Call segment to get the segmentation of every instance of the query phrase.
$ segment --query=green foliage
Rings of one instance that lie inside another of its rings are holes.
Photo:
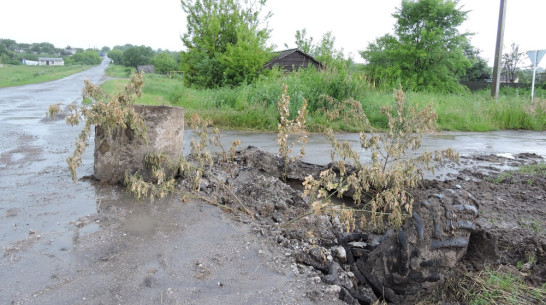
[[[97,65],[101,63],[102,59],[99,55],[97,51],[93,50],[88,50],[84,51],[79,51],[77,52],[73,55],[69,57],[65,58],[65,64],[80,65]]]
[[[55,46],[53,44],[45,42],[41,42],[43,43],[33,43],[29,50],[30,51],[40,54],[55,54],[56,52]]]
[[[546,284],[539,286],[535,286],[528,282],[517,272],[509,271],[501,267],[497,269],[485,268],[485,270],[478,272],[469,272],[464,274],[455,281],[449,281],[447,287],[448,293],[457,297],[457,301],[467,304],[479,305],[484,304],[542,304],[546,296]]]
[[[181,53],[181,69],[184,73],[184,79],[187,85],[204,88],[215,88],[225,84],[232,85],[237,85],[245,81],[250,81],[255,77],[257,72],[269,58],[265,44],[269,35],[269,30],[261,27],[260,11],[265,4],[266,0],[248,1],[243,5],[237,0],[181,0],[182,7],[187,15],[187,31],[181,39],[188,50]],[[263,19],[267,20],[269,14]]]
[[[394,36],[388,34],[379,38],[368,46],[367,50],[361,52],[361,56],[368,62],[368,72],[373,82],[387,88],[400,83],[406,90],[420,90],[442,92],[459,92],[463,89],[458,83],[458,79],[471,64],[462,50],[467,43],[467,34],[460,34],[456,28],[466,20],[466,12],[462,11],[456,7],[458,1],[444,0],[426,0],[412,1],[404,0],[393,15],[397,19]]]
[[[389,127],[386,118],[381,112],[382,107],[392,104],[392,93],[374,88],[360,72],[338,69],[318,70],[311,68],[285,74],[276,70],[269,71],[268,75],[262,75],[251,84],[232,87],[225,87],[213,89],[198,89],[182,85],[179,80],[159,76],[145,75],[145,83],[139,103],[152,104],[169,104],[185,107],[187,119],[194,113],[211,119],[215,126],[227,128],[276,131],[279,120],[276,102],[281,99],[283,84],[287,85],[290,98],[290,113],[295,114],[307,100],[309,114],[307,120],[307,129],[312,132],[323,132],[327,127],[339,131],[357,132],[367,130],[364,125],[353,117],[357,105],[348,107],[352,103],[360,104],[372,127],[384,131]],[[519,93],[515,89],[501,91],[499,102],[491,103],[490,92],[486,90],[471,93],[457,94],[422,92],[407,92],[409,106],[422,108],[431,103],[438,116],[437,124],[440,130],[466,131],[483,131],[500,130],[508,128],[517,129],[546,130],[546,91],[537,88],[535,101],[530,102],[530,91],[520,89]],[[109,80],[103,86],[111,87],[112,93],[117,88],[122,87],[128,80]],[[338,112],[337,119],[332,118],[333,112]],[[118,87],[109,85],[113,83],[120,83]],[[121,74],[117,77],[127,77]]]
[[[301,30],[297,30],[295,36],[295,43],[297,47],[298,48],[304,52],[308,54],[312,54],[314,51],[315,46],[313,44],[313,37],[307,37],[307,32],[305,28]]]
[[[134,46],[131,44],[126,44],[122,46],[120,45],[118,45],[114,46],[113,50],[118,50],[125,51],[125,50],[130,48]]]
[[[105,74],[108,76],[118,78],[128,78],[130,77],[132,73],[136,73],[136,69],[119,65],[109,65],[107,69],[106,67]]]
[[[465,70],[464,76],[461,77],[460,80],[465,81],[476,81],[480,80],[489,79],[492,73],[492,69],[488,65],[487,61],[480,56],[480,51],[476,49],[469,44],[468,43],[464,49],[465,55],[470,61],[471,65]]]
[[[315,58],[320,62],[327,66],[332,66],[337,63],[343,63],[343,51],[335,49],[334,44],[335,46],[335,36],[333,36],[332,32],[328,30],[322,37],[319,43],[315,47],[314,52],[312,53]]]
[[[14,51],[17,49],[17,44],[14,40],[8,39],[0,39],[0,63],[6,64],[17,65],[21,64],[22,58],[19,54]]]
[[[345,68],[343,67],[346,63],[344,59],[343,50],[339,50],[335,49],[335,37],[330,30],[325,33],[317,44],[313,44],[314,37],[308,38],[306,28],[296,31],[295,38],[295,43],[298,48],[313,57],[327,67]]]
[[[132,46],[123,51],[122,58],[122,63],[124,66],[136,68],[141,65],[147,65],[151,63],[154,55],[154,51],[150,47],[142,46]]]
[[[122,63],[122,61],[123,51],[118,49],[113,49],[107,53],[107,56],[111,59],[112,59],[114,64],[121,65]]]
[[[162,53],[158,53],[153,59],[152,62],[155,67],[155,69],[156,73],[165,74],[166,74],[172,71],[176,71],[177,69],[177,65],[176,61],[169,53],[165,52],[160,52]]]
[[[263,66],[271,57],[271,49],[265,47],[267,35],[259,35],[259,31],[256,27],[250,28],[245,24],[241,24],[237,29],[237,42],[234,44],[230,44],[226,47],[226,51],[220,56],[220,61],[225,68],[224,75],[224,82],[226,85],[233,86],[239,85],[245,82],[251,82],[257,77]]]

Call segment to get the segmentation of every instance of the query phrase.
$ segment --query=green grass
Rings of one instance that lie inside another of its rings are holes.
[[[60,79],[78,72],[91,68],[93,66],[83,66],[79,65],[69,66],[37,66],[15,65],[5,65],[0,68],[0,88],[30,84],[45,82]]]
[[[278,115],[276,107],[281,95],[283,83],[288,86],[288,92],[291,98],[291,112],[294,116],[307,99],[309,114],[307,120],[308,130],[318,132],[328,127],[338,131],[359,132],[363,127],[345,123],[343,115],[338,119],[328,119],[324,112],[326,102],[325,95],[332,96],[339,100],[351,97],[359,101],[371,124],[375,128],[384,130],[387,126],[386,118],[380,112],[381,106],[394,105],[393,92],[375,89],[365,82],[365,78],[358,74],[352,75],[335,71],[319,72],[313,70],[289,74],[275,73],[263,77],[251,84],[232,88],[226,87],[214,89],[197,89],[184,86],[181,79],[157,75],[145,75],[143,93],[143,97],[137,102],[144,104],[168,104],[186,108],[187,117],[195,114],[210,118],[217,127],[228,128],[273,131],[277,129]],[[531,102],[528,92],[524,90],[503,92],[498,102],[491,99],[487,90],[472,93],[450,94],[407,92],[407,99],[410,104],[422,107],[431,103],[438,116],[438,129],[450,131],[486,131],[512,129],[546,130],[546,91],[538,88],[535,101]],[[106,74],[119,77],[128,77],[129,69],[121,66],[111,65]],[[103,86],[107,92],[113,92],[127,80],[108,80]]]
[[[494,270],[486,268],[484,271],[477,273],[467,273],[455,286],[456,292],[465,303],[474,305],[491,304],[538,304],[546,298],[546,284],[536,287],[529,284],[522,279],[520,275],[514,273],[501,270]]]
[[[131,73],[135,72],[137,70],[136,69],[119,65],[113,64],[109,64],[108,68],[104,71],[107,76],[118,78],[126,78],[130,77]]]
[[[494,184],[498,184],[502,183],[505,179],[509,179],[513,177],[517,174],[532,175],[542,175],[546,176],[546,163],[536,163],[538,164],[523,165],[514,170],[505,171],[501,173],[495,177],[487,179],[488,181]],[[527,183],[532,184],[534,180],[531,178],[527,180]]]
[[[546,175],[546,163],[539,163],[531,165],[527,165],[521,166],[518,170],[519,172],[525,174],[537,174]]]

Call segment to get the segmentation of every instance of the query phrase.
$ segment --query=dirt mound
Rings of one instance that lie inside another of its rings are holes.
[[[235,202],[219,183],[227,185],[254,215],[237,214],[239,220],[250,223],[264,236],[278,245],[286,255],[292,258],[294,269],[314,281],[330,284],[328,291],[317,291],[308,295],[312,299],[320,299],[326,293],[338,295],[341,300],[351,304],[370,304],[380,299],[393,303],[414,303],[425,299],[461,301],[455,297],[437,293],[439,288],[464,273],[495,265],[508,265],[517,267],[523,277],[532,284],[541,285],[546,281],[546,231],[546,213],[543,208],[546,195],[546,177],[544,173],[502,172],[520,165],[542,162],[539,156],[531,154],[512,156],[484,155],[463,158],[460,172],[443,181],[426,181],[423,186],[411,191],[416,203],[414,213],[400,230],[377,235],[370,232],[346,232],[344,225],[334,216],[313,214],[307,199],[302,197],[301,184],[307,175],[316,176],[327,167],[296,161],[292,163],[286,173],[287,181],[282,180],[283,160],[276,156],[250,147],[238,152],[228,172],[221,166],[212,167],[210,171],[216,178],[205,176],[201,184],[203,192],[220,197],[223,205],[236,206]]]

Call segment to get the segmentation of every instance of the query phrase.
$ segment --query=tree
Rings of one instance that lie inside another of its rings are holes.
[[[155,68],[156,73],[165,74],[172,71],[176,71],[177,67],[177,64],[175,60],[172,55],[171,55],[167,52],[162,52],[158,54],[153,58],[152,62]]]
[[[317,60],[323,64],[327,66],[336,66],[337,64],[344,65],[345,63],[343,52],[343,49],[339,50],[335,49],[335,37],[330,30],[324,34],[321,39],[317,44],[313,44],[314,37],[307,37],[307,32],[305,28],[304,29],[296,31],[295,38],[295,43],[298,48],[304,52],[312,56]]]
[[[122,46],[118,45],[114,46],[114,48],[112,49],[117,50],[115,49],[119,50],[124,51],[129,48],[134,46],[131,44],[126,44]]]
[[[250,82],[257,77],[264,64],[271,58],[271,50],[264,47],[266,43],[266,37],[262,35],[258,35],[256,28],[250,28],[245,24],[240,24],[237,30],[237,43],[228,45],[225,52],[220,57],[220,62],[225,67],[224,74],[224,84],[232,86],[238,85],[244,82]]]
[[[18,45],[15,40],[7,39],[0,39],[0,45],[4,45],[7,50],[15,51],[18,47]]]
[[[516,81],[517,77],[517,74],[519,70],[518,66],[521,62],[524,55],[524,53],[519,51],[519,45],[512,43],[511,46],[511,50],[507,53],[503,54],[502,63],[503,69],[503,73],[508,81],[512,83]]]
[[[465,71],[464,77],[463,75],[460,80],[467,81],[475,81],[487,79],[491,78],[492,70],[490,66],[489,68],[487,61],[480,56],[481,51],[468,44],[464,49],[465,56],[470,60],[471,64]]]
[[[467,43],[467,33],[460,34],[457,29],[466,19],[466,13],[457,7],[458,2],[454,0],[421,0],[415,1],[403,0],[400,6],[393,15],[397,20],[394,35],[386,35],[379,38],[368,46],[367,50],[361,52],[361,56],[367,61],[369,77],[375,82],[395,86],[400,82],[406,89],[450,92],[462,90],[462,88],[458,83],[458,78],[462,76],[471,63],[464,53],[464,47]]]
[[[313,37],[311,37],[307,38],[307,32],[305,28],[300,31],[301,30],[297,30],[295,36],[295,41],[297,48],[308,54],[310,54],[314,53],[315,46],[313,44]]]
[[[68,64],[92,65],[96,65],[101,64],[102,60],[97,51],[93,50],[88,50],[84,51],[79,51],[77,52],[73,55],[67,58],[66,58],[65,62]]]
[[[338,50],[334,48],[336,38],[333,35],[331,31],[327,31],[322,37],[319,43],[315,46],[314,50],[313,55],[316,59],[326,65],[332,65],[337,62],[343,62],[343,50]]]
[[[122,65],[122,61],[123,51],[122,51],[118,49],[113,49],[107,53],[107,56],[111,59],[112,59],[114,64]]]
[[[267,50],[265,43],[269,37],[269,30],[260,26],[271,14],[267,14],[262,21],[260,14],[261,10],[267,0],[246,1],[244,6],[240,4],[239,0],[181,0],[182,7],[187,16],[187,31],[181,39],[188,50],[181,53],[181,69],[184,73],[184,80],[190,85],[208,88],[217,87],[227,83],[235,86],[245,79],[252,79],[257,66],[262,67],[269,58],[263,55]],[[245,57],[249,58],[251,63],[240,61]],[[238,68],[243,72],[235,72]]]
[[[122,57],[122,63],[124,66],[137,68],[141,65],[146,65],[150,64],[154,55],[154,51],[150,47],[142,46],[134,46],[128,48],[123,52]]]
[[[13,50],[17,49],[17,44],[14,40],[6,39],[0,39],[0,62],[4,64],[8,64],[19,65],[22,63],[22,59],[21,55],[13,51]]]

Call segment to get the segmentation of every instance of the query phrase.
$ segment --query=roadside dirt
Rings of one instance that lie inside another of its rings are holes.
[[[438,289],[467,273],[502,266],[513,269],[515,275],[538,288],[546,282],[546,171],[530,174],[508,171],[523,165],[530,165],[545,162],[539,155],[522,153],[517,155],[477,155],[463,157],[459,165],[447,165],[456,171],[439,180],[426,180],[421,188],[411,190],[417,204],[433,196],[446,196],[460,189],[471,198],[479,211],[478,217],[467,229],[471,229],[468,249],[460,261],[437,276],[437,285],[423,286],[423,290],[412,291],[406,298],[402,290],[400,298],[385,296],[389,302],[406,304],[427,301],[432,302],[463,301],[447,290]],[[354,262],[361,259],[363,265],[370,262],[365,260],[389,233],[383,236],[365,232],[345,233],[343,225],[335,218],[309,213],[309,204],[301,195],[301,182],[306,175],[319,173],[325,167],[301,162],[294,164],[287,173],[288,179],[286,184],[280,180],[282,161],[273,155],[249,148],[240,152],[235,159],[237,166],[230,169],[229,173],[220,168],[210,169],[214,174],[233,189],[237,195],[254,214],[254,219],[241,212],[234,215],[238,220],[249,224],[264,237],[293,260],[293,269],[308,279],[328,285],[326,289],[313,291],[306,294],[313,301],[322,300],[327,289],[349,304],[371,304],[384,296],[374,289]],[[237,209],[236,204],[213,179],[205,178],[201,185],[203,193],[223,199],[219,202]],[[286,222],[302,215],[307,215],[287,226]]]
[[[301,181],[306,175],[319,172],[324,166],[301,163],[288,171],[288,184],[280,180],[281,161],[276,155],[246,149],[238,154],[235,166],[229,170],[221,167],[211,168],[212,172],[233,187],[235,193],[253,213],[252,217],[244,213],[214,178],[205,177],[201,186],[204,195],[239,211],[227,212],[215,206],[196,200],[182,203],[178,195],[153,202],[137,202],[121,188],[101,184],[91,180],[79,184],[91,184],[96,190],[96,212],[70,221],[67,232],[42,232],[38,230],[27,230],[27,236],[2,249],[1,263],[2,303],[11,304],[354,304],[370,304],[376,302],[381,295],[370,286],[348,258],[363,259],[381,243],[383,236],[364,232],[346,236],[342,224],[334,218],[310,214],[285,227],[286,222],[309,212],[309,203],[301,197]],[[432,194],[452,189],[463,189],[475,197],[479,212],[466,254],[446,278],[455,280],[465,272],[501,265],[510,267],[520,276],[534,285],[540,286],[546,282],[546,178],[544,174],[505,173],[521,165],[545,161],[535,154],[520,154],[512,156],[481,155],[464,157],[460,165],[449,164],[450,171],[458,170],[441,180],[427,180],[422,187],[413,191],[416,201],[424,200]],[[416,301],[459,301],[452,295],[428,295]],[[14,219],[21,209],[2,210],[5,220]],[[343,251],[343,243],[349,244],[351,255]],[[179,185],[183,190],[188,181],[180,178]]]
[[[242,212],[227,212],[215,206],[196,200],[184,203],[176,196],[153,202],[136,200],[121,188],[90,181],[72,182],[65,163],[66,156],[71,152],[79,130],[68,128],[60,116],[52,120],[43,119],[48,106],[60,102],[65,105],[81,102],[81,91],[84,78],[98,84],[105,80],[106,64],[58,81],[0,90],[0,304],[338,304],[359,302],[365,304],[375,301],[380,293],[365,285],[366,279],[347,261],[351,258],[362,260],[377,248],[384,236],[364,233],[343,236],[341,223],[330,217],[310,215],[282,229],[280,225],[309,211],[308,203],[301,198],[301,177],[322,167],[310,165],[293,169],[287,185],[279,179],[278,160],[270,155],[259,162],[239,163],[237,171],[213,170],[223,180],[238,183],[233,189],[254,213],[254,219]],[[420,198],[458,188],[473,194],[480,211],[467,256],[453,269],[475,271],[487,266],[503,264],[533,283],[544,284],[544,230],[546,226],[544,214],[544,179],[539,177],[514,176],[498,183],[489,182],[501,172],[519,164],[537,162],[536,156],[522,154],[513,159],[492,155],[467,157],[460,166],[449,165],[439,170],[439,181],[429,181],[413,195]],[[499,131],[483,133],[442,133],[425,138],[424,150],[453,147],[463,154],[473,155],[477,152],[532,152],[546,157],[544,132]],[[273,153],[279,151],[273,134],[259,134],[244,132],[227,132],[222,138],[226,147],[235,139],[258,146],[263,150]],[[321,164],[329,163],[331,145],[320,137],[311,135],[308,142],[306,160]],[[91,175],[93,171],[92,143],[79,171],[80,175]],[[202,188],[207,196],[215,194],[219,186],[210,180],[203,183]],[[221,203],[233,208],[239,207],[221,189],[217,196]],[[339,136],[358,147],[358,134],[345,134]],[[457,272],[448,276],[456,281]],[[184,138],[191,138],[191,129]]]

